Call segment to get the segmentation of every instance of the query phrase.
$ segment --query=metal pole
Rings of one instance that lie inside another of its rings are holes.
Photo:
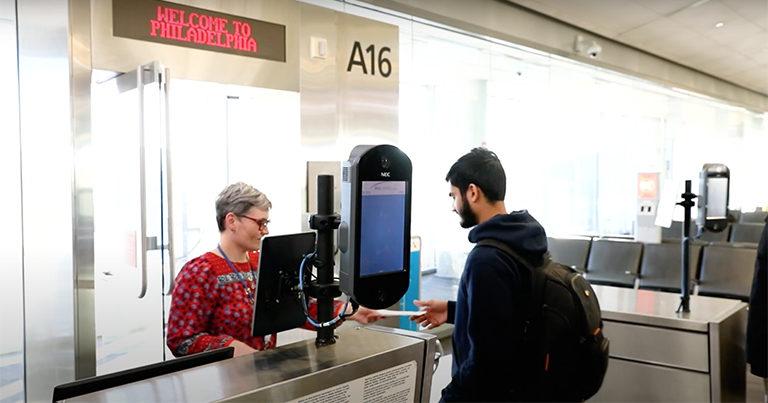
[[[317,271],[317,280],[313,290],[317,300],[318,312],[317,322],[322,323],[330,321],[333,317],[333,306],[334,298],[340,295],[338,282],[334,281],[333,233],[335,229],[339,227],[340,216],[333,213],[333,175],[318,175],[317,192],[318,197],[317,214],[312,218],[311,227],[318,230],[315,264]],[[316,345],[321,346],[335,343],[334,327],[330,326],[317,329]]]
[[[690,226],[691,220],[690,218],[691,210],[694,205],[693,199],[697,196],[691,192],[691,180],[685,180],[685,193],[682,194],[683,201],[677,204],[684,208],[684,219],[682,231],[681,251],[682,255],[681,264],[681,302],[676,312],[690,312],[690,263],[689,259],[690,235]]]

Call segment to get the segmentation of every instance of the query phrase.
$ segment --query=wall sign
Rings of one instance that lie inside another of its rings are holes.
[[[378,53],[374,44],[370,44],[365,48],[365,52],[369,57],[369,62],[366,66],[366,59],[363,54],[363,47],[359,41],[355,41],[349,59],[347,67],[347,72],[351,72],[355,66],[359,67],[363,74],[377,75],[377,65],[378,67],[378,74],[385,78],[389,77],[392,71],[392,64],[387,56],[392,50],[388,47],[379,47]]]
[[[159,0],[113,0],[113,35],[115,36],[219,52],[264,59],[285,62],[286,52],[285,25],[276,24]]]

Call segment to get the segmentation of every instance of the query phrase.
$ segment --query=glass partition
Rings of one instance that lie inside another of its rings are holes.
[[[2,332],[0,332],[0,401],[5,402],[25,401],[24,384],[23,285],[22,250],[21,193],[20,170],[20,139],[19,135],[17,50],[15,0],[0,0],[0,89],[0,134],[0,187],[3,191],[3,197],[0,197],[0,220],[3,224],[3,233],[0,237],[0,270],[4,279],[0,284],[0,318],[2,318]]]
[[[636,77],[392,11],[316,0],[321,5],[399,26],[400,38],[399,145],[413,161],[412,235],[422,236],[422,269],[436,268],[439,275],[460,276],[466,254],[472,248],[452,211],[445,176],[452,162],[475,146],[486,146],[498,154],[507,172],[507,206],[509,210],[527,209],[543,224],[548,234],[619,235],[634,235],[637,173],[660,172],[663,193],[679,196],[686,178],[698,189],[698,173],[704,163],[726,163],[731,169],[731,209],[751,210],[768,206],[768,187],[758,185],[764,183],[768,162],[762,155],[768,144],[768,115]],[[682,211],[675,211],[678,220]]]
[[[692,179],[697,190],[698,173],[704,163],[721,162],[731,167],[731,209],[753,210],[768,204],[768,187],[763,186],[768,163],[760,154],[768,144],[768,115],[662,85],[502,41],[461,32],[451,28],[404,18],[399,24],[401,38],[400,143],[414,162],[413,234],[423,237],[422,268],[437,268],[439,274],[459,276],[470,245],[451,210],[444,177],[453,161],[473,147],[486,146],[498,154],[507,172],[507,208],[512,210],[527,209],[543,224],[549,234],[634,235],[637,179],[638,172],[660,172],[664,191],[678,196],[686,179]],[[365,16],[376,19],[371,11]]]

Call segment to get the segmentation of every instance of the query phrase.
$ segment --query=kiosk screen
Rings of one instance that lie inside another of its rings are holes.
[[[405,225],[406,181],[362,181],[361,203],[360,260],[360,276],[364,277],[387,273],[402,272],[405,252],[402,246],[404,237]]]

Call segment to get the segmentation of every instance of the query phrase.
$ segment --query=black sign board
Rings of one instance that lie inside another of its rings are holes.
[[[159,0],[113,0],[113,36],[129,38],[251,57],[285,62],[286,54],[285,26],[281,25]]]

